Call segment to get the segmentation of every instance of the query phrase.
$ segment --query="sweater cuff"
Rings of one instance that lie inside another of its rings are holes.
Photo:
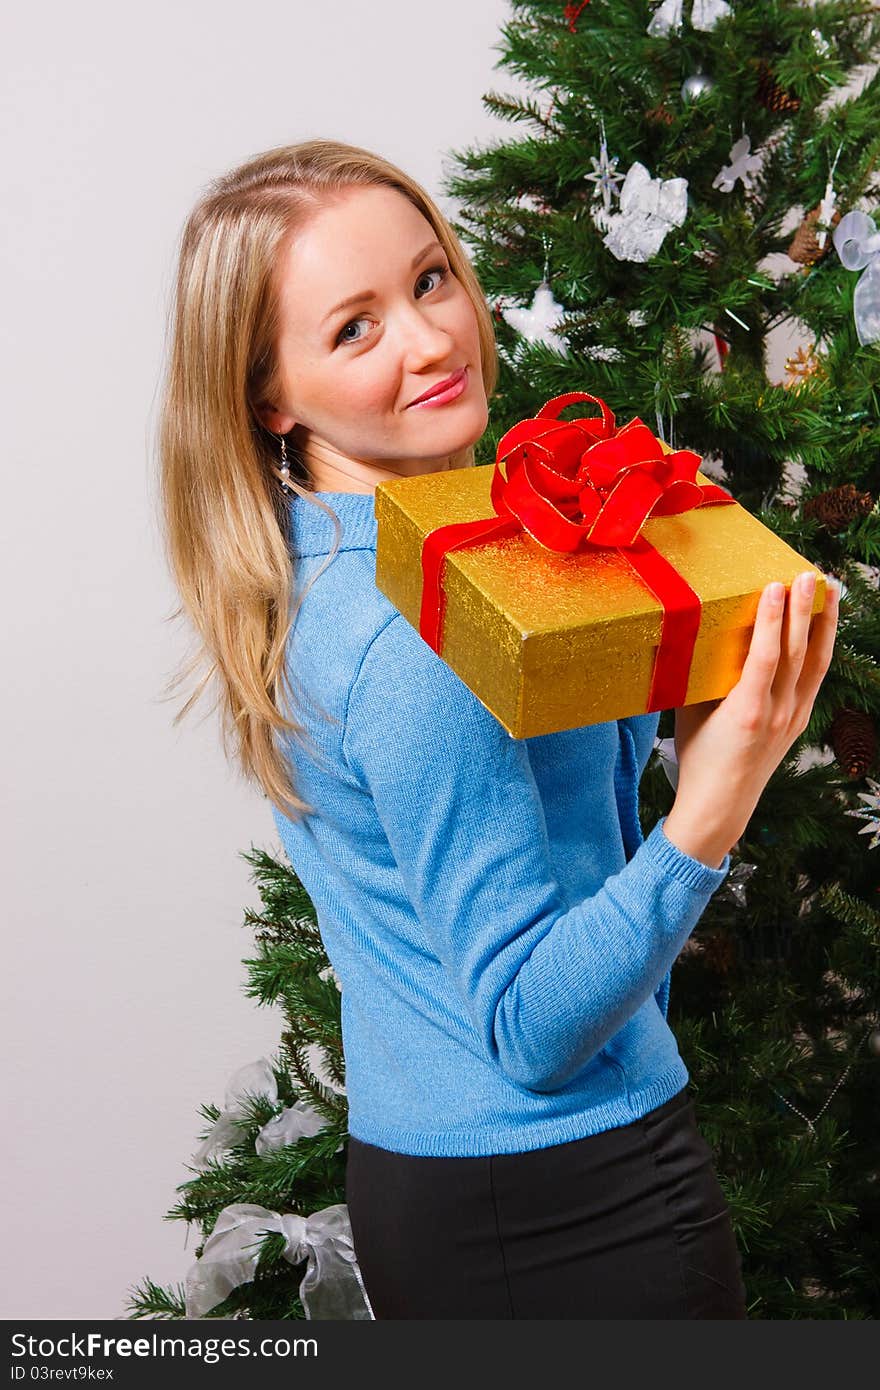
[[[661,871],[670,874],[684,884],[698,892],[712,892],[720,886],[730,867],[730,854],[726,853],[720,866],[716,869],[689,855],[668,839],[662,829],[666,820],[665,814],[657,823],[642,845],[650,854]]]

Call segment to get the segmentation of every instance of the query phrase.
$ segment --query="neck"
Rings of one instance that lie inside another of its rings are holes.
[[[390,459],[373,461],[348,455],[306,430],[296,429],[294,436],[299,454],[308,472],[313,490],[323,492],[373,493],[378,482],[401,477],[449,470],[453,465],[451,456],[438,459]]]

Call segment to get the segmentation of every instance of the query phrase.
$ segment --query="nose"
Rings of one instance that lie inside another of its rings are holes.
[[[452,335],[436,323],[430,315],[415,304],[406,309],[400,322],[400,330],[402,341],[402,358],[406,369],[414,374],[418,374],[433,363],[448,359],[454,343]]]

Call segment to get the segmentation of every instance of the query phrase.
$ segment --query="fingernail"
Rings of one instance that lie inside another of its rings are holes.
[[[784,590],[784,585],[779,581],[769,584],[767,592],[769,600],[772,604],[777,604],[782,601]]]
[[[816,580],[815,571],[809,571],[801,573],[798,577],[799,588],[802,595],[809,598],[814,593]]]

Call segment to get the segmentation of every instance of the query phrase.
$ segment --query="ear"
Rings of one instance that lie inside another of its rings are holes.
[[[263,425],[277,435],[287,435],[297,422],[292,416],[277,411],[269,403],[261,402],[255,409],[258,418]]]

